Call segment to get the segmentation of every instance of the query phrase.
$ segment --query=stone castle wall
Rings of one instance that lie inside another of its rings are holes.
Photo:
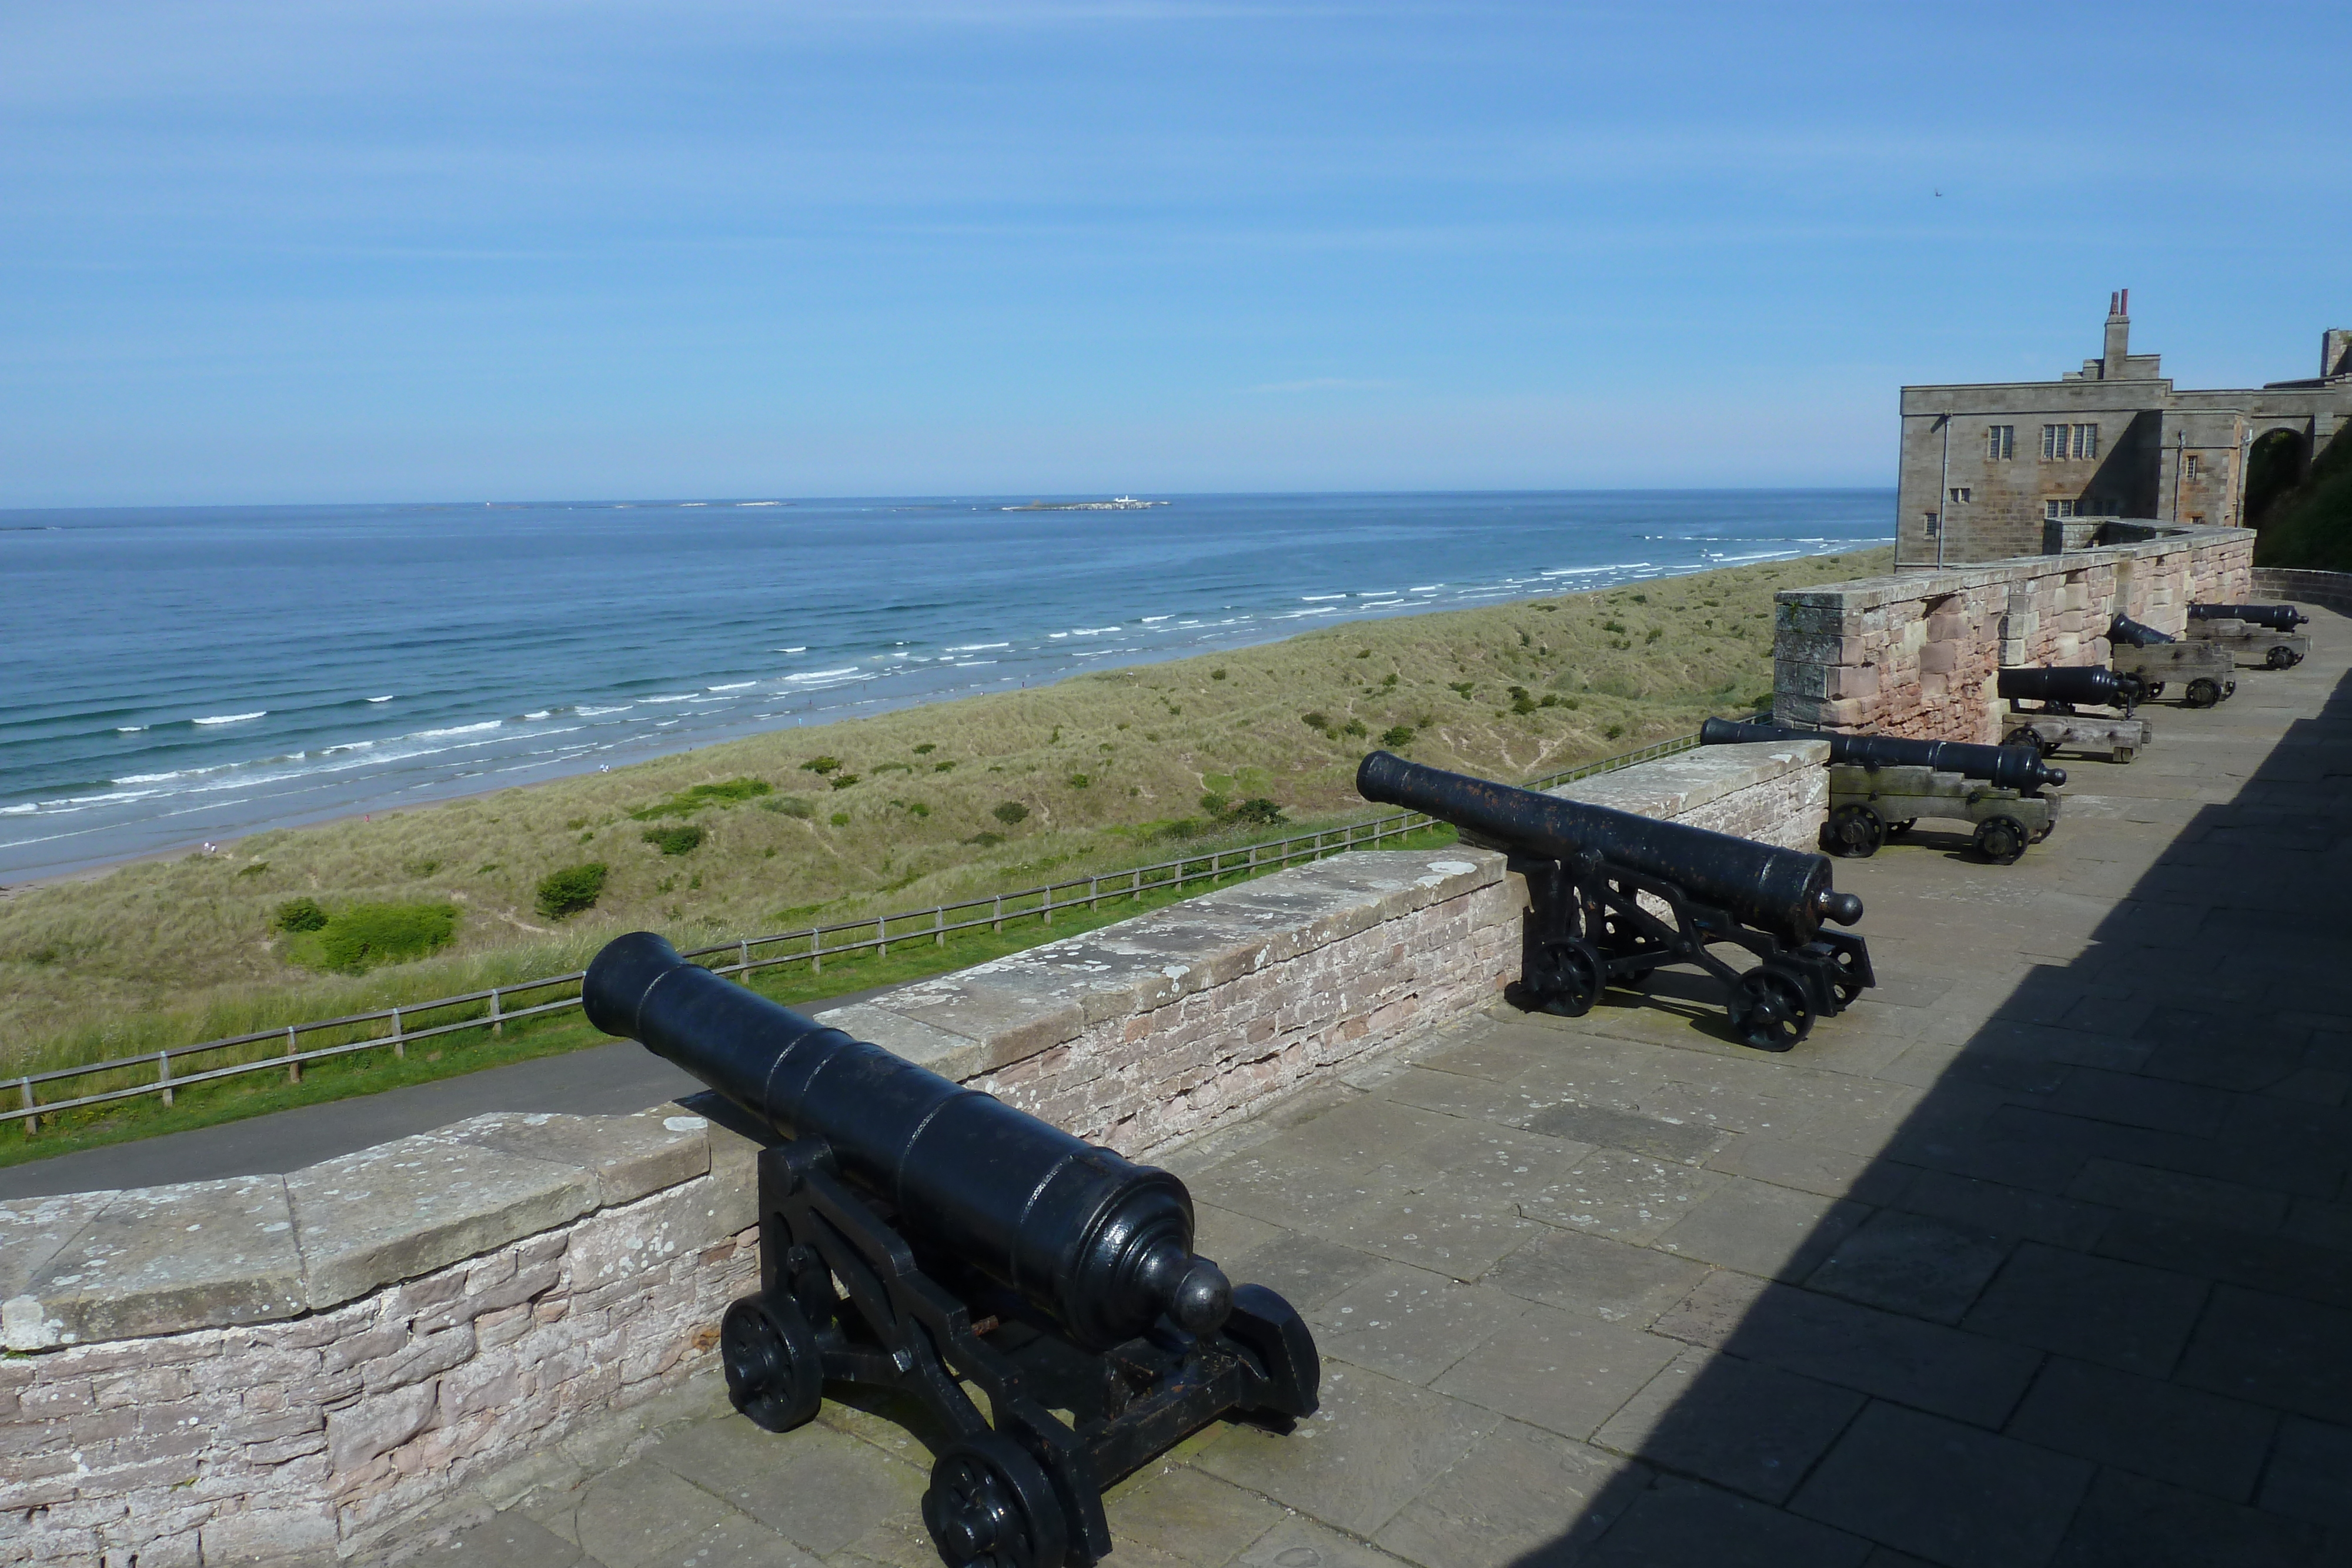
[[[674,1105],[624,1118],[493,1113],[289,1174],[1,1204],[0,1563],[63,1563],[168,1568],[345,1554],[384,1539],[422,1509],[599,1415],[650,1398],[709,1363],[724,1305],[757,1283],[753,1144]],[[1491,852],[1349,852],[820,1015],[827,1021],[1139,1157],[1264,1110],[1273,1100],[1491,998],[1516,971],[1525,887]],[[1809,847],[1826,809],[1825,744],[1707,748],[1572,786],[1576,797]]]
[[[2001,725],[1994,675],[2000,667],[2105,664],[2111,649],[2105,632],[2117,612],[2176,635],[2185,628],[2190,601],[2239,600],[2252,591],[2252,530],[2211,528],[2138,543],[1781,591],[1776,599],[1774,720],[1800,727],[1988,743],[1999,740]]]

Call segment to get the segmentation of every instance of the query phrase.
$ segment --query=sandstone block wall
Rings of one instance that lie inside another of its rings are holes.
[[[672,1105],[624,1118],[498,1113],[279,1176],[0,1203],[0,1563],[69,1563],[150,1567],[321,1558],[383,1540],[451,1489],[562,1437],[581,1422],[654,1396],[706,1363],[726,1303],[756,1285],[755,1145]],[[1261,1110],[1274,1098],[1494,996],[1516,972],[1525,891],[1498,853],[1363,852],[1291,870],[823,1015],[824,1019],[1139,1157]],[[1808,848],[1826,807],[1825,743],[1708,748],[1570,787],[1576,797]]]
[[[2252,591],[2252,530],[2210,528],[2131,544],[1783,591],[1776,597],[1775,721],[1800,727],[1991,743],[2002,730],[1994,674],[2000,666],[2105,664],[2111,650],[2104,632],[2117,612],[2174,634],[2185,628],[2189,602],[2240,598]]]

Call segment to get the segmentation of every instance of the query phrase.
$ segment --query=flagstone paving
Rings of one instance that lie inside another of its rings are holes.
[[[1286,1293],[1312,1322],[1325,1357],[1322,1411],[1288,1436],[1218,1424],[1114,1488],[1108,1505],[1124,1568],[1352,1568],[1370,1564],[1800,1565],[2286,1564],[2352,1563],[2352,622],[2317,612],[2313,660],[2291,673],[2246,672],[2234,699],[2206,713],[2156,707],[2157,743],[2128,767],[2075,761],[2057,834],[2006,869],[1964,859],[1959,839],[1926,831],[1837,876],[1863,897],[1879,988],[1785,1056],[1729,1045],[1698,988],[1671,976],[1574,1021],[1494,1009],[1171,1160],[1200,1203],[1202,1251]],[[709,1376],[478,1485],[386,1555],[446,1564],[932,1564],[918,1511],[929,1457],[904,1429],[833,1401],[811,1427],[770,1437],[733,1416]]]

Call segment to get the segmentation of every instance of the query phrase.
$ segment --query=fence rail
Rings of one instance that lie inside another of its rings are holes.
[[[19,1075],[13,1081],[21,1104],[0,1110],[0,1124],[16,1120],[28,1135],[37,1132],[41,1115],[153,1094],[171,1106],[180,1088],[249,1073],[280,1071],[299,1083],[304,1063],[380,1049],[404,1059],[409,1044],[472,1030],[501,1033],[508,1023],[577,1008],[583,970],[369,1011],[299,1023],[90,1064]],[[943,946],[949,935],[985,925],[1002,933],[1007,921],[1034,918],[1050,926],[1055,913],[1150,893],[1244,875],[1367,847],[1433,825],[1433,819],[1417,812],[1398,812],[1256,843],[919,909],[716,944],[683,954],[719,974],[742,977],[785,965],[805,964],[817,975],[825,958],[925,941]],[[1548,789],[1693,748],[1699,743],[1695,734],[1530,779],[1528,788]],[[144,1082],[44,1102],[37,1086],[124,1072],[152,1072]],[[268,1057],[188,1069],[191,1060],[282,1041],[286,1050]],[[327,1039],[306,1048],[305,1037]]]

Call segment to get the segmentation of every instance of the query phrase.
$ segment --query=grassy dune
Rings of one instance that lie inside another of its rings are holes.
[[[92,1060],[574,967],[615,932],[653,927],[687,945],[910,908],[1268,835],[1269,829],[1218,821],[1202,798],[1270,799],[1301,824],[1363,814],[1350,784],[1355,762],[1394,727],[1415,731],[1397,750],[1435,765],[1510,779],[1559,768],[1689,730],[1706,714],[1748,712],[1769,692],[1773,591],[1885,570],[1888,551],[1748,567],[1590,594],[1329,628],[1259,648],[1076,676],[1057,685],[756,737],[615,770],[376,817],[254,835],[215,855],[127,865],[93,878],[24,890],[0,903],[0,1073]],[[299,895],[332,910],[357,903],[447,903],[459,911],[454,941],[434,956],[345,977],[297,967],[272,914]],[[533,889],[551,870],[593,860],[610,868],[596,906],[559,923],[536,913]],[[694,787],[747,778],[772,787],[756,799],[677,800]],[[667,854],[645,834],[690,824],[706,830],[698,847]],[[803,767],[827,755],[841,764],[826,774]]]

